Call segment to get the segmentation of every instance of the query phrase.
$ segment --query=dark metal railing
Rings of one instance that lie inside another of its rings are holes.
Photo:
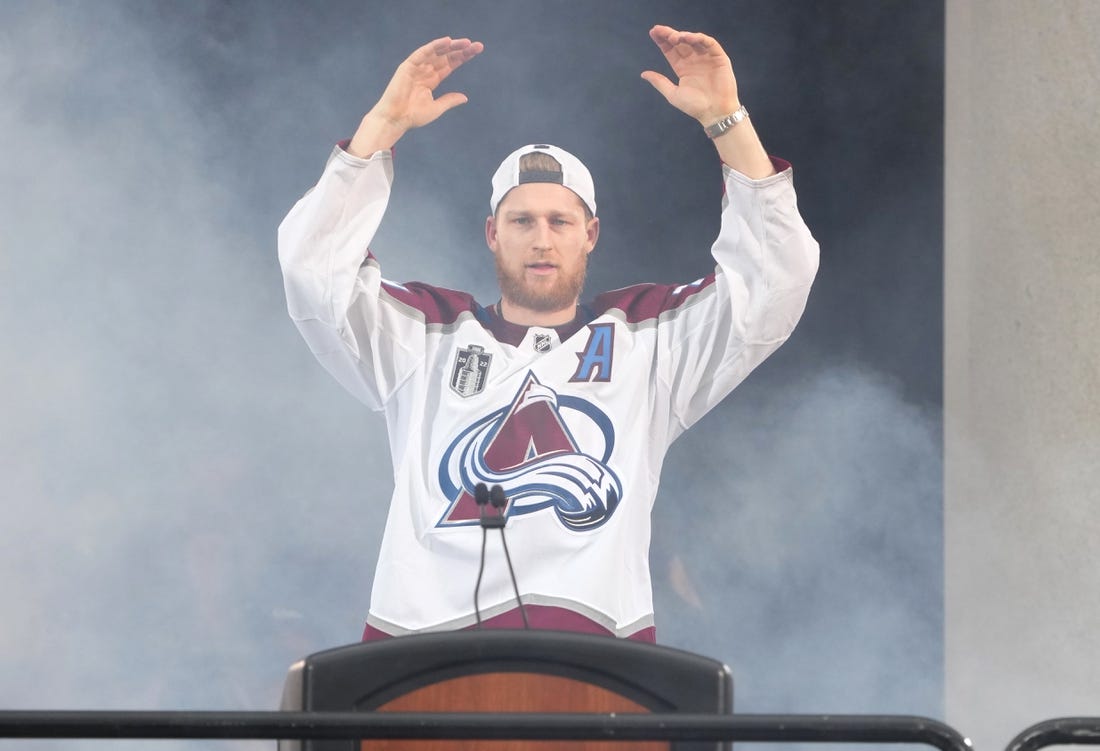
[[[0,738],[185,739],[378,739],[585,740],[627,740],[873,743],[919,743],[947,751],[972,751],[969,740],[943,722],[916,716],[858,715],[645,714],[507,713],[229,712],[139,711],[35,711],[0,711]]]
[[[1100,717],[1070,717],[1050,719],[1033,725],[1020,732],[1006,747],[1006,751],[1031,751],[1048,746],[1057,745],[1100,745]]]

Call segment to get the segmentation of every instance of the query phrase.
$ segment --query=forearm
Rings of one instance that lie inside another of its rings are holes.
[[[768,164],[772,175],[764,178],[753,178],[732,168],[726,172],[725,202],[719,235],[711,251],[722,273],[719,282],[729,290],[733,317],[744,328],[736,334],[742,342],[773,343],[787,338],[801,314],[818,266],[818,246],[799,213],[789,165],[780,161],[778,165]]]
[[[279,259],[283,271],[290,313],[295,320],[317,319],[339,329],[369,244],[380,223],[387,204],[392,178],[392,163],[386,153],[366,163],[339,149],[334,151],[317,185],[294,206],[279,227],[278,238]]]
[[[364,161],[342,149],[335,149],[317,185],[298,202],[279,227],[279,260],[283,272],[288,312],[316,358],[349,391],[373,409],[381,409],[396,388],[422,358],[423,324],[382,301],[387,295],[378,264],[367,250],[386,208],[392,177],[392,165],[388,152]]]
[[[711,251],[717,266],[716,273],[688,287],[695,300],[659,325],[669,334],[658,338],[668,346],[668,356],[660,359],[667,368],[663,380],[667,384],[672,413],[669,438],[673,439],[720,401],[788,338],[803,310],[817,266],[817,245],[798,213],[788,165],[778,161],[775,175],[755,180],[730,168],[723,169],[726,189],[720,231]]]

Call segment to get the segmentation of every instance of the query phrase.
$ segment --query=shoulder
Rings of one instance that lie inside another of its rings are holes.
[[[625,317],[627,323],[638,323],[658,318],[663,314],[683,307],[714,284],[716,275],[712,273],[689,284],[674,285],[656,284],[640,284],[606,292],[596,297],[589,306],[596,316],[612,311],[620,311]]]
[[[412,282],[398,283],[382,280],[382,289],[386,296],[399,305],[415,310],[422,315],[425,324],[436,324],[447,325],[455,322],[461,314],[469,312],[479,316],[482,306],[468,293],[435,286],[420,282]]]

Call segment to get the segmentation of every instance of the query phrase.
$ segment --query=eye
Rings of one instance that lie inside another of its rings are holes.
[[[518,216],[513,219],[514,223],[521,225],[525,225],[530,224],[531,220],[530,217],[524,216]]]

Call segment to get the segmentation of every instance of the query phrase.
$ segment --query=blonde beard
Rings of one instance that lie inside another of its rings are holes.
[[[517,278],[504,269],[498,259],[496,265],[497,276],[503,299],[510,304],[524,309],[541,313],[549,313],[564,310],[576,305],[585,281],[588,256],[584,256],[580,267],[570,276],[560,278],[549,291],[541,292],[531,290],[521,275]]]

